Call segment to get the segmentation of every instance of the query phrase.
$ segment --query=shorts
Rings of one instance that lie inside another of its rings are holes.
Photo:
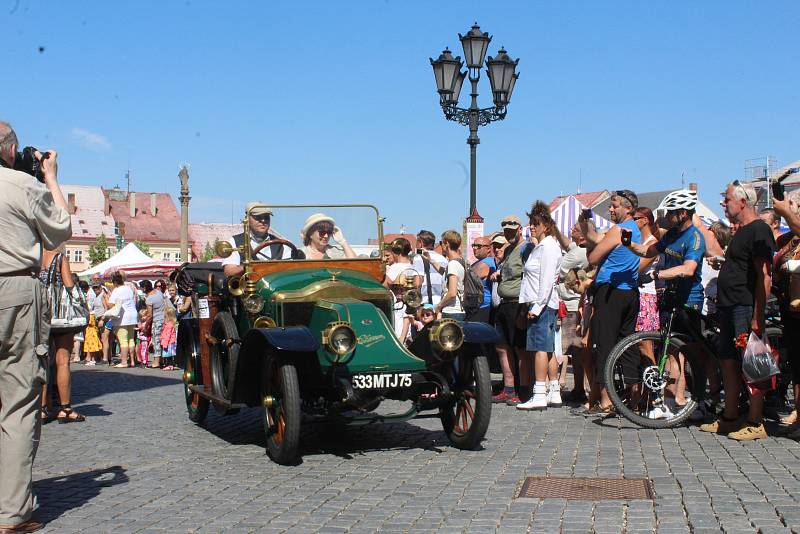
[[[613,287],[609,284],[600,284],[596,289],[593,300],[593,311],[591,321],[591,338],[590,342],[593,358],[597,371],[594,378],[595,382],[602,384],[606,360],[614,347],[620,340],[634,333],[636,321],[639,310],[639,294],[638,289],[627,290]],[[624,376],[633,379],[638,376],[639,353],[638,348],[625,352],[621,360]]]
[[[549,307],[545,307],[537,318],[533,319],[529,318],[527,322],[527,337],[526,350],[530,352],[544,352],[551,353],[555,351],[555,330],[557,314],[557,310]]]
[[[490,319],[491,308],[489,306],[480,308],[466,315],[466,321],[477,322],[489,323]]]
[[[517,327],[517,319],[519,307],[519,302],[502,302],[496,310],[495,319],[495,329],[499,337],[498,345],[525,349],[526,343],[526,334],[525,329]]]
[[[753,313],[753,306],[734,305],[732,306],[718,306],[719,325],[720,329],[718,355],[721,360],[734,360],[741,361],[743,351],[736,346],[736,338],[742,334],[748,334],[751,330],[751,324]]]
[[[692,310],[688,310],[683,307],[677,308],[673,317],[672,331],[678,333],[688,336],[691,342],[700,343],[703,331],[702,318],[700,311],[703,304],[687,305]]]
[[[126,325],[124,326],[116,326],[114,329],[114,333],[117,338],[119,344],[121,349],[127,349],[132,351],[134,348],[134,325]]]
[[[659,312],[657,304],[657,294],[640,293],[639,298],[639,312],[637,318],[635,329],[636,332],[660,331],[659,316]]]
[[[792,375],[792,384],[800,384],[800,317],[789,311],[781,309],[781,315],[783,326],[783,342],[787,359],[789,363]]]
[[[578,312],[568,312],[566,317],[562,318],[561,327],[562,353],[565,355],[574,355],[583,349],[581,339],[576,330],[578,322]]]

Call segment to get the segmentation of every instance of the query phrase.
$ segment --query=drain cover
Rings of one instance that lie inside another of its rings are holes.
[[[530,477],[527,476],[517,497],[522,498],[556,498],[572,500],[653,500],[653,493],[651,482],[647,479],[595,478]]]

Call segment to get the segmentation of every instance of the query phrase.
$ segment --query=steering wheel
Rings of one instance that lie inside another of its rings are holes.
[[[251,253],[251,257],[255,256],[262,250],[268,246],[275,244],[280,244],[288,246],[292,251],[292,256],[297,255],[298,250],[295,244],[290,241],[283,239],[272,239],[264,241],[252,249]]]

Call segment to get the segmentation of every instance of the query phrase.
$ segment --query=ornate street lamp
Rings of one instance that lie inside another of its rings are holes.
[[[513,89],[519,74],[515,72],[519,60],[512,60],[502,47],[494,58],[489,56],[485,66],[492,88],[494,107],[488,108],[479,108],[477,102],[477,87],[487,50],[492,38],[475,23],[466,35],[459,34],[468,71],[460,72],[463,64],[459,56],[454,58],[447,47],[437,60],[430,59],[433,69],[442,108],[445,118],[469,127],[470,133],[467,142],[470,146],[470,202],[469,215],[476,211],[476,148],[480,141],[477,135],[478,128],[505,118]],[[457,108],[459,96],[464,79],[468,74],[471,85],[471,103],[469,108]]]

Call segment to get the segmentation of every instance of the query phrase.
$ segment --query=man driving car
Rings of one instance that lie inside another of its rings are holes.
[[[251,251],[263,242],[281,238],[269,232],[272,213],[271,209],[258,202],[250,202],[247,207],[250,236],[250,245]],[[259,261],[278,259],[292,259],[292,248],[280,243],[275,243],[261,249],[252,259]],[[244,268],[241,264],[241,255],[235,249],[232,254],[222,260],[225,277],[240,276],[244,273]],[[244,232],[231,236],[228,241],[235,248],[244,245]]]

